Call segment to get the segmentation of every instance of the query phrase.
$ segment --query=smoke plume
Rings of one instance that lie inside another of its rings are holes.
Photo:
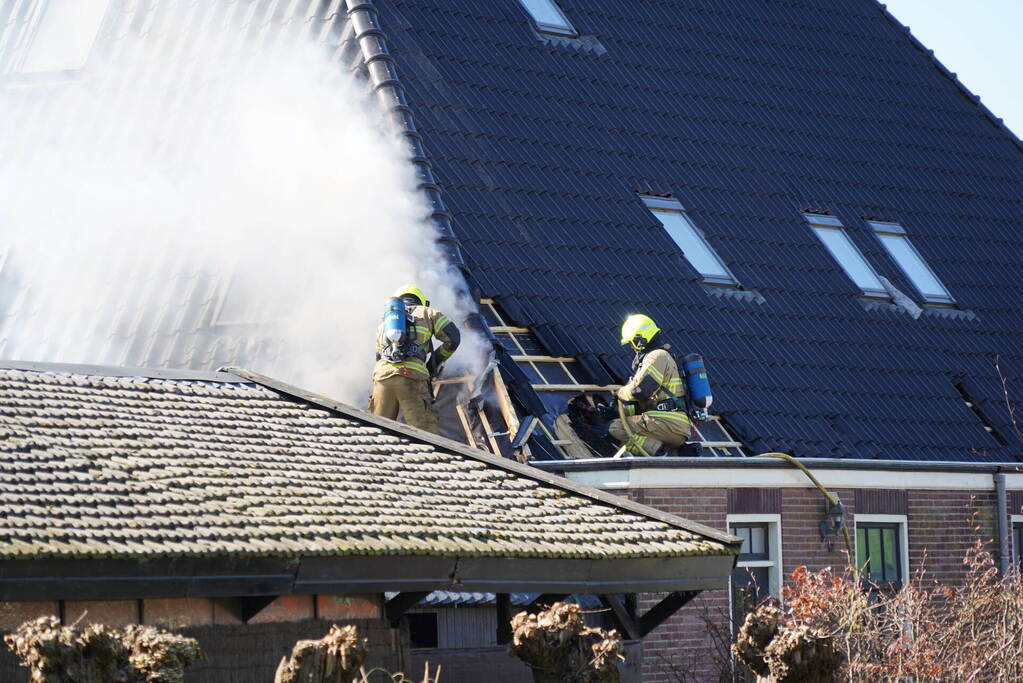
[[[176,3],[181,7],[141,32],[127,34],[80,73],[16,76],[0,82],[0,268],[0,357],[13,360],[203,368],[240,365],[361,406],[368,391],[375,331],[390,293],[405,282],[417,282],[441,310],[458,320],[457,278],[437,255],[426,203],[418,192],[406,151],[361,82],[338,64],[322,41],[255,35],[201,3]],[[452,362],[475,362],[481,341],[472,338]],[[211,3],[235,11],[246,3]]]

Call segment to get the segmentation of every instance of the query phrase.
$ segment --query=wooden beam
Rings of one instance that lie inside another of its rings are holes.
[[[273,602],[278,596],[270,595],[272,596],[244,596],[240,598],[240,616],[242,622],[247,623],[259,613]]]
[[[495,371],[492,376],[501,414],[507,427],[509,442],[518,433],[519,427],[519,421],[514,407],[512,403],[505,383],[499,371]]]
[[[700,591],[672,592],[639,618],[639,634],[644,637],[670,617],[699,594]]]
[[[393,628],[397,628],[399,619],[410,609],[416,605],[429,595],[429,592],[400,592],[385,603],[385,616],[387,620]]]
[[[615,392],[621,385],[601,385],[579,384],[537,384],[535,383],[531,385],[535,391],[565,391],[582,392],[586,391],[607,392]]]
[[[504,645],[512,641],[511,617],[512,619],[510,594],[506,593],[496,593],[497,617],[496,640],[498,645]]]
[[[503,455],[495,434],[485,413],[484,405],[480,402],[477,412],[480,420],[491,445],[493,454],[500,457]]]
[[[460,403],[456,403],[456,412],[460,420],[466,435],[468,445],[473,448],[479,448],[473,433],[472,427],[468,420],[465,409],[463,407]]]
[[[640,640],[642,636],[639,625],[630,613],[623,602],[616,594],[599,595],[602,604],[609,609],[617,622],[620,629],[627,637],[630,640]]]

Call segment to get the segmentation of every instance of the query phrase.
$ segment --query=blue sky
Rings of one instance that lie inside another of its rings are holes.
[[[938,59],[964,83],[997,116],[1019,137],[1023,137],[1023,20],[1023,0],[885,0],[888,9],[901,23],[909,26],[914,36],[934,52]]]

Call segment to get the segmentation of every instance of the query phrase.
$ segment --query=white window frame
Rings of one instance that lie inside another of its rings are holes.
[[[27,69],[26,66],[33,57],[34,51],[39,47],[42,34],[54,28],[47,24],[49,12],[61,6],[67,7],[77,0],[36,0],[20,37],[22,43],[16,50],[16,55],[8,62],[7,73],[18,79],[28,79],[33,82],[39,79],[59,78],[79,73],[87,67],[95,51],[95,47],[111,13],[111,0],[97,0],[95,27],[90,36],[82,36],[88,39],[87,45],[83,43],[83,50],[80,63],[51,65],[46,68],[35,67]]]
[[[782,593],[783,564],[782,547],[782,528],[781,515],[776,513],[741,513],[741,514],[726,514],[726,528],[730,534],[732,525],[755,524],[767,524],[767,534],[768,554],[771,559],[765,560],[738,561],[736,565],[737,569],[745,567],[768,567],[769,591],[770,595],[780,600]],[[731,601],[732,590],[729,588],[729,600]]]
[[[646,207],[662,225],[662,227],[679,249],[690,265],[700,276],[705,284],[736,286],[740,283],[707,240],[706,236],[689,217],[686,209],[679,201],[673,198],[656,197],[645,195],[639,195]],[[693,237],[700,243],[718,267],[718,272],[712,273],[703,273],[687,255],[683,246],[670,232],[664,222],[660,220],[659,214],[667,214],[678,215],[691,232]]]
[[[874,233],[875,237],[891,258],[898,266],[925,302],[935,304],[954,304],[955,300],[947,288],[910,240],[907,232],[900,224],[893,222],[868,220],[867,223]],[[887,242],[883,239],[881,235],[901,238],[907,248],[915,257],[918,265],[924,269],[941,289],[941,292],[926,292],[911,270],[896,253],[892,251]]]
[[[890,295],[883,285],[877,272],[853,241],[838,218],[830,215],[820,214],[803,214],[807,223],[817,238],[832,258],[842,269],[848,278],[860,289],[864,296],[874,298],[891,299]],[[841,236],[850,251],[872,278],[874,282],[866,282],[858,280],[838,252],[834,250],[823,237],[822,231],[832,231]]]
[[[860,523],[871,524],[898,524],[899,545],[900,574],[899,578],[902,585],[907,585],[910,576],[908,532],[908,516],[896,514],[863,514],[855,513],[853,523],[853,532],[854,553],[853,562],[858,562],[859,553],[857,529]]]
[[[539,32],[559,35],[570,37],[574,37],[579,35],[570,22],[562,9],[555,0],[519,0],[520,4],[530,16],[536,28]],[[545,5],[555,14],[560,17],[560,23],[555,23],[541,20],[534,12],[534,8],[530,3],[541,3]]]

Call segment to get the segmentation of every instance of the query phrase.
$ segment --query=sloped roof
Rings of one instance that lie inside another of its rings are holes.
[[[179,373],[21,365],[0,372],[0,560],[274,557],[430,556],[444,558],[536,558],[592,561],[721,556],[726,576],[735,550],[731,536],[465,447],[335,403],[307,400],[268,379],[253,375]]]
[[[1019,446],[1000,444],[965,403],[956,383],[1009,443],[1014,440],[995,357],[1010,380],[1020,377],[1023,278],[1023,152],[1018,141],[873,0],[760,0],[727,4],[712,0],[558,0],[580,39],[539,35],[518,2],[480,3],[445,0],[393,0],[376,5],[473,275],[516,324],[531,327],[555,356],[582,356],[598,384],[629,374],[614,328],[629,312],[644,311],[655,318],[678,349],[703,352],[716,392],[715,406],[755,451],[781,450],[804,456],[938,460],[1016,460]],[[915,291],[866,226],[865,218],[897,220],[958,302],[959,310],[926,307],[918,320],[894,306],[867,302],[804,222],[804,209],[833,213],[878,272],[906,294]],[[636,194],[674,195],[747,291],[707,288]]]

